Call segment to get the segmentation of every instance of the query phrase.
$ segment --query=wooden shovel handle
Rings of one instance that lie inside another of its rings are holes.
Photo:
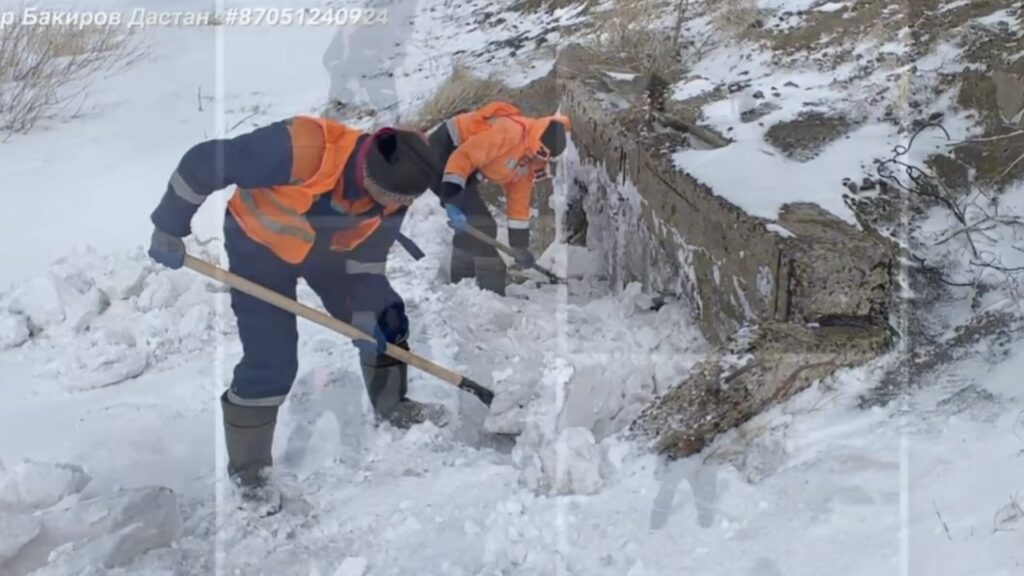
[[[376,339],[368,335],[351,325],[246,279],[205,261],[186,254],[185,259],[185,267],[268,303],[334,331],[354,340],[362,340],[375,343]],[[424,371],[442,380],[472,393],[477,396],[489,406],[494,394],[473,381],[402,348],[389,343],[385,351],[388,356]]]

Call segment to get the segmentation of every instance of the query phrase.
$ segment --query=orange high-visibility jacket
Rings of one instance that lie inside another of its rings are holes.
[[[556,115],[534,118],[523,116],[516,106],[496,100],[476,110],[457,115],[447,121],[447,128],[456,148],[447,161],[443,180],[464,186],[475,171],[479,172],[485,179],[501,185],[506,196],[506,211],[510,227],[517,228],[527,227],[530,219],[530,204],[536,171],[543,169],[548,162],[535,156],[542,147],[540,137],[551,122],[562,122],[569,132],[570,122],[566,116]]]
[[[330,120],[299,116],[289,121],[288,128],[291,137],[292,159],[291,184],[260,188],[236,188],[228,204],[229,209],[249,237],[271,249],[281,259],[294,264],[303,262],[314,244],[315,232],[305,215],[319,196],[326,193],[332,193],[331,205],[343,215],[368,215],[351,226],[332,235],[331,250],[349,251],[358,246],[380,227],[383,217],[398,211],[402,206],[385,207],[374,216],[369,213],[379,205],[367,194],[346,194],[343,174],[346,164],[356,150],[356,142],[364,132]]]

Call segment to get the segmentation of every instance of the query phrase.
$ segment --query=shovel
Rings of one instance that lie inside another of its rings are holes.
[[[184,266],[203,275],[327,328],[354,340],[376,341],[375,339],[354,327],[331,316],[309,307],[198,258],[186,254]],[[475,396],[489,408],[494,398],[493,392],[468,378],[437,365],[428,360],[392,344],[388,344],[385,352],[388,356],[424,371]]]
[[[518,255],[518,251],[500,242],[470,225],[466,225],[463,231],[476,239],[492,246],[498,250],[514,258]],[[565,284],[566,280],[560,277],[550,270],[534,262],[532,268],[540,272],[546,276],[550,282],[557,284]]]

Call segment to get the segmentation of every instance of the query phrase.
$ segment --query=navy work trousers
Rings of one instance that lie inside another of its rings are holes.
[[[228,397],[236,404],[263,406],[277,406],[285,401],[298,371],[297,346],[298,342],[297,319],[292,313],[231,288],[231,304],[236,320],[244,355],[235,368]],[[231,272],[291,299],[295,299],[298,279],[303,278],[321,300],[328,313],[341,321],[350,322],[355,291],[362,289],[380,291],[383,287],[362,285],[346,274],[346,254],[329,250],[329,234],[317,234],[317,239],[309,255],[301,264],[295,265],[280,259],[268,248],[248,237],[229,211],[225,217],[225,244]],[[408,321],[404,313],[404,303],[385,281],[383,289],[392,293],[385,297],[393,303],[388,309],[399,313],[382,314],[378,321],[387,339],[394,344],[407,338]]]

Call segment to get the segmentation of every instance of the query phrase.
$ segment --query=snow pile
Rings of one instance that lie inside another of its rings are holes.
[[[34,517],[15,513],[2,513],[0,517],[0,535],[4,536],[0,540],[0,567],[13,558],[27,544],[39,535],[41,528],[41,522]]]
[[[9,563],[13,573],[42,566],[31,574],[35,576],[55,576],[67,574],[101,573],[106,569],[127,565],[149,551],[171,545],[181,536],[182,522],[175,494],[164,488],[138,488],[119,491],[113,495],[82,501],[70,506],[46,511],[38,516],[41,526],[39,536],[25,545]]]
[[[151,549],[164,547],[177,540],[181,532],[181,519],[175,495],[165,488],[145,488],[117,491],[114,495],[85,499],[81,495],[92,479],[78,465],[25,460],[7,471],[0,468],[0,546],[0,571],[11,576],[31,573],[35,576],[90,573],[97,568],[110,568],[128,563]]]
[[[496,397],[487,426],[491,432],[519,433],[532,421],[541,424],[548,433],[575,427],[587,428],[599,439],[615,433],[631,421],[656,393],[678,383],[687,370],[701,357],[705,345],[701,334],[689,324],[687,307],[678,302],[667,303],[656,310],[650,298],[635,283],[621,293],[602,291],[571,294],[569,300],[553,309],[537,294],[511,306],[488,294],[470,293],[463,296],[475,304],[477,323],[456,328],[470,343],[487,331],[505,335],[472,352],[470,374],[486,373],[483,367],[489,365]],[[596,322],[602,326],[600,333],[592,330]],[[451,304],[456,306],[459,299],[452,298]]]
[[[25,460],[6,471],[0,470],[0,510],[19,512],[32,512],[55,505],[67,496],[80,493],[92,479],[80,466],[69,464],[52,464]]]
[[[227,309],[226,295],[221,288],[209,289],[210,283],[189,271],[172,271],[155,264],[141,250],[125,254],[102,255],[88,246],[58,260],[47,275],[35,278],[5,294],[0,294],[0,349],[23,345],[30,340],[41,347],[61,348],[73,342],[70,353],[52,356],[37,369],[52,380],[73,379],[65,388],[82,390],[106,387],[137,377],[150,367],[173,355],[200,350],[222,334],[221,330],[233,331],[233,324],[214,325],[218,311]],[[192,254],[216,261],[216,257],[193,247]]]
[[[591,432],[585,428],[577,427],[563,429],[554,439],[547,439],[537,427],[530,427],[519,437],[511,455],[512,461],[520,471],[520,482],[525,486],[540,493],[563,494],[592,494],[599,490],[602,484],[601,468],[602,453]]]

